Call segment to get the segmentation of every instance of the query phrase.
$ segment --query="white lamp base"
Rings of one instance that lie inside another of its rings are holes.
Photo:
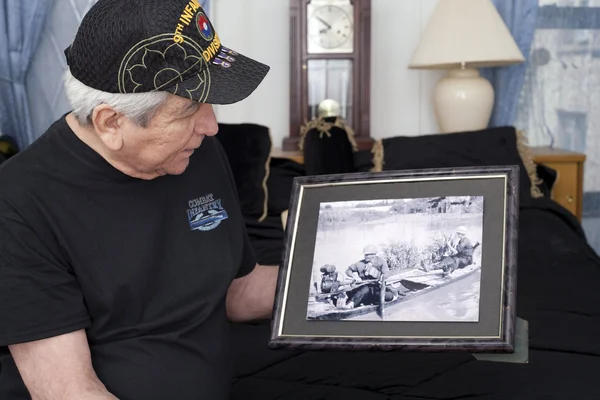
[[[440,130],[445,133],[479,130],[487,128],[494,105],[494,90],[489,81],[481,77],[478,70],[469,68],[450,70],[447,76],[441,79],[436,86],[434,96],[434,105]]]

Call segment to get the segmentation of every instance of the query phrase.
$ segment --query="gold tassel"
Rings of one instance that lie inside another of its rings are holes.
[[[543,197],[543,194],[537,185],[541,184],[543,180],[539,178],[537,174],[536,165],[533,160],[532,154],[529,146],[527,138],[525,134],[522,130],[516,130],[517,140],[517,145],[518,151],[527,171],[531,184],[530,193],[533,198],[539,198]]]
[[[268,201],[269,195],[267,183],[270,175],[270,164],[273,144],[271,129],[268,129],[268,134],[270,142],[270,150],[266,160],[265,167],[265,174],[263,178],[262,185],[263,190],[264,194],[263,213],[258,219],[259,223],[264,221],[268,215]]]
[[[374,166],[370,171],[373,172],[382,172],[384,163],[384,148],[382,142],[383,138],[374,142],[373,146],[371,151],[373,155],[372,161]]]

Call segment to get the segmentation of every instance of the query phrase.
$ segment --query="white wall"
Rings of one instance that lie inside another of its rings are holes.
[[[400,135],[414,135],[438,132],[431,108],[430,93],[439,73],[428,71],[415,71],[406,69],[418,39],[437,0],[372,0],[372,137],[378,138]],[[216,108],[218,119],[223,122],[255,122],[271,127],[275,147],[280,147],[283,140],[289,133],[289,0],[212,0],[211,18],[225,45],[264,62],[271,66],[271,70],[264,83],[251,97],[240,103]],[[96,0],[56,0],[51,11],[37,52],[34,57],[27,81],[34,128],[37,135],[42,134],[53,121],[69,110],[60,79],[65,68],[63,49],[69,45],[83,15]]]
[[[401,135],[414,135],[438,132],[430,99],[432,90],[441,73],[437,71],[417,71],[407,69],[412,54],[437,0],[372,0],[372,20],[371,121],[371,137],[379,138]],[[271,71],[263,83],[252,96],[239,104],[216,107],[218,121],[231,123],[246,122],[259,123],[271,127],[275,147],[280,147],[283,140],[289,133],[289,2],[285,0],[213,0],[213,21],[224,45],[271,66]]]
[[[26,78],[26,86],[31,114],[34,134],[38,137],[57,119],[70,110],[70,106],[63,90],[62,76],[67,67],[64,55],[64,49],[70,44],[83,17],[96,0],[55,0],[50,9],[40,40],[37,50],[32,59],[31,66]]]

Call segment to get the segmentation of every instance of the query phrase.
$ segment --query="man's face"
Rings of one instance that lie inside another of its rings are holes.
[[[119,158],[133,170],[148,177],[153,177],[165,175],[177,175],[183,173],[189,164],[190,157],[201,144],[205,135],[212,136],[218,132],[218,125],[211,105],[196,102],[177,96],[171,95],[166,103],[157,112],[145,128],[139,126],[126,119],[120,127],[123,140],[123,146],[119,151]]]
[[[374,253],[366,253],[365,255],[364,253],[365,260],[368,262],[373,261],[371,260],[375,259],[376,254]]]

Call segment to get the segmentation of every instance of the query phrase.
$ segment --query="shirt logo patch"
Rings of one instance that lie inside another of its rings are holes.
[[[224,220],[228,218],[228,215],[225,209],[223,208],[221,199],[214,199],[214,195],[212,193],[189,201],[188,203],[187,216],[189,225],[191,230],[209,231],[215,229]]]

